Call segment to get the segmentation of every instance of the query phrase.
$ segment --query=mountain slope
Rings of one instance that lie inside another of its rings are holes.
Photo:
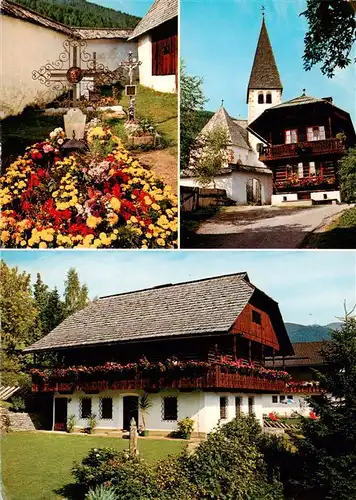
[[[124,29],[128,28],[134,28],[138,23],[141,18],[129,14],[82,0],[17,0],[18,3],[47,17],[72,27],[120,28]]]
[[[331,323],[328,325],[323,326],[319,325],[304,325],[286,322],[285,324],[288,334],[292,343],[299,342],[309,342],[316,341],[325,340],[330,338],[330,328],[335,329],[339,328],[341,325],[341,323]]]

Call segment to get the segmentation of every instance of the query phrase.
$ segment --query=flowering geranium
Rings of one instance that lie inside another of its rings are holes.
[[[172,193],[170,188],[150,170],[142,167],[124,148],[119,139],[115,138],[108,129],[97,126],[88,130],[88,142],[110,140],[114,147],[111,152],[103,155],[89,151],[86,155],[74,154],[65,158],[59,141],[64,141],[64,131],[58,128],[51,133],[50,139],[27,148],[25,154],[12,163],[1,180],[0,205],[2,210],[1,239],[3,246],[13,248],[172,248],[177,246],[177,198]]]

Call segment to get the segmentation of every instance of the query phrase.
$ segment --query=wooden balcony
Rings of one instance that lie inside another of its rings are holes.
[[[311,384],[307,383],[296,384],[290,385],[287,382],[286,387],[286,392],[288,392],[288,394],[295,394],[293,393],[302,394],[320,394],[324,392],[322,388],[321,389],[320,384],[315,383]]]
[[[34,381],[32,388],[33,392],[47,392],[72,393],[76,391],[82,391],[86,393],[93,393],[110,390],[135,390],[156,391],[164,389],[172,389],[187,390],[191,389],[210,390],[234,390],[266,392],[281,392],[285,391],[285,381],[281,380],[271,380],[249,375],[242,375],[235,373],[229,373],[217,365],[205,372],[193,375],[175,374],[161,374],[151,377],[136,375],[131,378],[119,378],[111,377],[107,380],[60,381],[58,380],[51,380],[40,382]]]
[[[268,162],[276,160],[294,158],[294,159],[303,158],[303,156],[311,156],[327,154],[344,154],[346,150],[345,144],[339,139],[332,138],[318,141],[308,141],[289,144],[284,144],[264,147],[259,156],[260,161],[264,162]]]

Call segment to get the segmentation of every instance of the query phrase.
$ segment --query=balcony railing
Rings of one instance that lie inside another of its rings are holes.
[[[334,175],[318,175],[306,177],[299,178],[298,175],[292,175],[285,179],[281,180],[276,180],[274,183],[274,188],[275,192],[297,191],[322,189],[327,190],[334,189],[336,186],[336,179]]]
[[[286,391],[290,394],[296,393],[303,394],[320,394],[324,391],[318,382],[291,382],[286,384]]]
[[[193,374],[165,373],[152,376],[142,375],[135,375],[131,377],[117,378],[113,375],[104,380],[100,377],[90,380],[57,380],[53,379],[43,380],[34,380],[32,387],[33,392],[49,392],[72,393],[76,391],[82,391],[88,393],[98,392],[110,390],[140,390],[153,391],[170,388],[171,389],[226,389],[260,391],[275,392],[281,392],[285,391],[285,381],[278,379],[270,379],[262,378],[256,375],[244,375],[236,373],[231,373],[219,366],[215,366],[204,372]]]
[[[260,153],[259,157],[260,161],[265,162],[287,158],[299,158],[305,155],[317,155],[333,153],[343,154],[346,150],[345,144],[342,140],[334,138],[317,141],[308,141],[289,144],[284,144],[264,147]]]

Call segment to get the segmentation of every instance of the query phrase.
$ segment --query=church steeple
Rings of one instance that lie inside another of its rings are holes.
[[[247,93],[247,103],[249,99],[249,90],[278,90],[282,91],[283,88],[275,59],[266,26],[264,16],[263,16],[261,29],[250,76]]]

